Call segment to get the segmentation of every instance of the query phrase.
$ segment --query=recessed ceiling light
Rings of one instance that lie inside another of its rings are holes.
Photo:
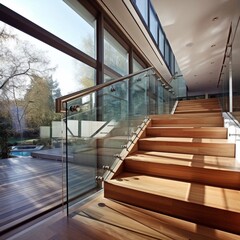
[[[218,20],[218,17],[215,17],[211,20],[214,21]]]
[[[217,45],[214,44],[212,45],[211,46],[211,47],[215,47]]]

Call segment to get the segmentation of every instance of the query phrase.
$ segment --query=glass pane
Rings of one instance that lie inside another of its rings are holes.
[[[149,86],[149,78],[146,73],[142,74],[140,74],[131,78],[130,83],[130,112],[131,116],[147,116],[148,114],[148,101],[147,94]]]
[[[156,42],[157,44],[158,42],[158,23],[157,18],[151,6],[150,8],[150,31],[152,34]]]
[[[11,222],[7,227],[22,221],[22,217],[28,218],[62,204],[62,197],[65,197],[65,189],[63,186],[63,191],[64,195],[62,195],[62,180],[64,183],[65,172],[61,161],[65,159],[65,153],[63,146],[66,140],[64,135],[63,137],[64,124],[62,120],[62,114],[55,114],[54,100],[64,94],[71,93],[78,90],[94,85],[95,81],[95,69],[91,68],[71,57],[47,45],[42,42],[0,22],[0,33],[4,32],[5,36],[4,40],[0,38],[1,44],[0,72],[2,76],[0,83],[1,87],[0,92],[0,126],[4,125],[4,129],[0,128],[0,143],[4,141],[4,147],[0,146],[1,158],[5,158],[4,165],[8,166],[12,165],[11,172],[25,173],[18,176],[21,180],[21,188],[17,188],[12,184],[13,190],[22,197],[22,209],[16,202],[18,197],[12,202],[6,202],[5,207],[14,214],[8,216]],[[24,188],[31,188],[36,190],[22,195],[21,190]],[[11,151],[2,156],[2,150],[4,148]],[[84,107],[89,100],[86,98],[83,101]],[[8,159],[9,155],[15,156],[14,160]],[[0,196],[4,196],[5,192],[1,189]],[[41,175],[42,181],[39,185],[39,177]],[[10,150],[7,146],[11,146]],[[5,228],[1,225],[1,229]]]
[[[159,26],[159,48],[163,56],[164,56],[164,44],[165,38],[162,30]]]
[[[66,0],[66,1],[57,0],[53,1],[45,0],[36,0],[32,1],[26,0],[0,0],[0,4],[1,3],[40,26],[77,48],[94,58],[96,58],[96,22],[95,17],[88,12],[79,2],[75,1]]]
[[[148,25],[148,0],[136,0],[136,4],[141,14],[147,25]]]
[[[164,98],[164,89],[160,83],[158,86],[158,100],[157,98],[158,104],[158,112],[156,113],[160,114],[163,114],[164,112],[164,101],[165,103]]]
[[[173,52],[171,52],[171,67],[170,65],[172,75],[176,74],[175,73],[175,58],[173,54]]]
[[[137,72],[144,69],[143,67],[138,61],[133,58],[133,73]]]
[[[102,186],[95,181],[95,176],[102,176],[104,173],[103,166],[112,166],[115,159],[113,155],[118,154],[122,151],[122,146],[128,142],[129,135],[128,126],[127,86],[127,81],[123,81],[112,85],[103,89],[81,98],[68,102],[67,106],[68,112],[67,121],[68,136],[67,140],[68,162],[68,179],[69,199],[71,202],[77,198],[80,198],[86,194],[101,189]]]
[[[10,51],[12,57],[2,58],[2,62],[7,66],[5,70],[10,72],[13,67],[14,61],[18,60],[20,64],[17,73],[25,72],[28,68],[28,58],[33,57],[35,62],[30,62],[30,68],[27,73],[21,75],[21,81],[24,85],[21,94],[25,94],[25,90],[32,80],[28,75],[45,76],[55,82],[55,98],[70,93],[95,85],[95,69],[75,59],[52,47],[28,35],[0,22],[0,28],[13,35],[14,35],[14,39],[10,39],[11,34],[3,43],[4,51]],[[17,76],[13,78],[12,77],[10,83],[17,80]],[[16,49],[12,51],[11,45]],[[5,81],[1,78],[1,82]],[[16,81],[18,82],[20,85],[20,81]]]
[[[167,41],[165,41],[165,53],[164,57],[165,55],[165,60],[168,66],[170,65],[170,49],[169,45]]]
[[[149,89],[148,93],[149,97],[149,114],[152,115],[156,114],[156,110],[157,104],[156,99],[157,101],[157,91],[156,93],[157,87],[156,89],[157,85],[156,76],[157,75],[150,73],[149,78]]]
[[[111,35],[105,30],[104,33],[104,64],[111,68],[122,75],[124,75],[128,74],[128,53],[126,49]]]

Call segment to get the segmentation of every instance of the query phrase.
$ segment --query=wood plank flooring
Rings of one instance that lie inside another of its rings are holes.
[[[76,209],[71,216],[67,218],[63,213],[54,217],[48,219],[37,225],[32,227],[25,231],[9,238],[9,240],[32,240],[34,235],[34,240],[65,240],[69,239],[74,240],[106,240],[110,239],[119,240],[151,240],[155,239],[168,240],[211,240],[215,239],[228,240],[239,240],[240,236],[224,232],[179,219],[157,213],[104,198],[101,193],[99,196]]]
[[[30,157],[14,158],[0,160],[0,234],[12,227],[48,210],[62,204],[62,195],[65,199],[66,194],[65,191],[65,185],[62,185],[62,177],[65,184],[65,165],[64,168],[64,175],[62,175],[62,163],[58,161],[32,158]],[[95,169],[89,167],[73,164],[69,164],[69,180],[70,186],[69,190],[70,196],[74,197],[76,195],[95,187]]]

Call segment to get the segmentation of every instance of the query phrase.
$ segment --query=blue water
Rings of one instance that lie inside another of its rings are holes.
[[[14,156],[31,156],[31,152],[28,152],[20,151],[18,152],[11,152],[11,155]]]

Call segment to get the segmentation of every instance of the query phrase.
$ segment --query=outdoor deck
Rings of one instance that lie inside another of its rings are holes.
[[[0,236],[6,230],[54,207],[62,205],[62,196],[66,196],[65,187],[61,184],[65,183],[65,162],[64,165],[61,161],[41,159],[29,157],[22,157],[20,158],[12,158],[0,160]],[[70,194],[74,194],[85,191],[89,187],[94,186],[95,169],[88,167],[84,167],[74,164],[70,164],[69,168]],[[62,173],[62,167],[64,167],[64,171]],[[93,181],[88,181],[90,177]],[[62,192],[62,185],[64,190]]]

